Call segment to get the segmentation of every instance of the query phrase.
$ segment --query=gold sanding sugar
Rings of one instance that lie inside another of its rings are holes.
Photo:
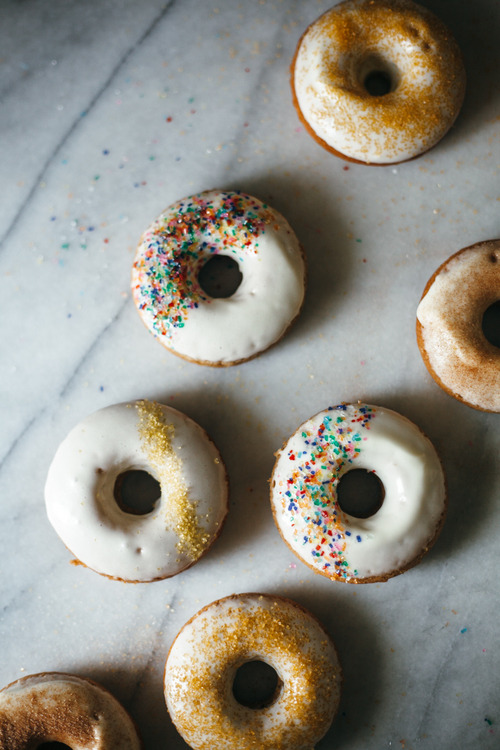
[[[162,407],[157,403],[144,400],[137,403],[137,409],[139,417],[139,433],[149,461],[156,472],[162,491],[168,498],[165,510],[165,519],[167,528],[174,530],[178,537],[177,548],[179,552],[184,552],[195,561],[201,555],[209,543],[210,535],[200,527],[196,512],[196,503],[190,502],[182,474],[182,462],[173,449],[174,425],[166,422]]]

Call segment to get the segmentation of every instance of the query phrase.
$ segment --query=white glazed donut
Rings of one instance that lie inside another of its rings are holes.
[[[305,272],[304,258],[296,236],[286,220],[276,211],[259,200],[239,192],[206,191],[189,197],[169,207],[145,232],[138,247],[132,271],[132,294],[139,313],[147,327],[167,349],[184,358],[205,365],[228,366],[253,358],[280,339],[299,313],[304,298]],[[217,255],[228,256],[238,263],[242,278],[240,285],[230,298],[212,298],[202,288],[197,277],[207,261]]]
[[[446,491],[443,470],[435,449],[418,427],[404,417],[389,409],[360,404],[342,404],[323,411],[302,424],[278,453],[271,481],[271,503],[276,524],[284,540],[301,559],[315,571],[335,580],[359,583],[382,581],[400,573],[417,563],[436,538],[444,521],[446,506]],[[357,518],[342,511],[338,501],[337,488],[342,476],[353,469],[362,469],[374,473],[382,484],[385,494],[380,509],[368,518]]]
[[[22,678],[0,690],[0,749],[5,750],[33,750],[45,743],[61,743],[75,750],[140,750],[142,746],[132,719],[118,701],[102,686],[88,679],[62,673],[48,672]]]
[[[170,650],[165,667],[165,697],[172,720],[187,743],[196,750],[310,750],[327,731],[338,708],[341,685],[341,670],[334,645],[320,623],[306,610],[296,603],[281,597],[257,594],[239,594],[216,601],[201,610],[181,629]],[[249,661],[262,661],[274,668],[279,679],[275,693],[264,707],[251,708],[238,702],[233,694],[233,684],[238,668]]]
[[[91,414],[73,429],[59,447],[50,467],[45,488],[46,506],[49,520],[70,551],[85,565],[103,575],[125,581],[150,581],[173,576],[196,562],[208,549],[220,533],[227,511],[227,479],[224,465],[217,449],[199,425],[175,409],[146,400],[110,406]],[[134,515],[121,508],[115,498],[115,484],[118,478],[130,470],[146,471],[160,483],[161,497],[152,511],[144,515]]]
[[[417,340],[424,362],[433,378],[445,391],[459,400],[476,409],[500,413],[500,349],[487,339],[482,328],[483,315],[490,306],[500,301],[500,239],[481,242],[458,251],[441,265],[428,282],[417,310]]]
[[[306,128],[320,144],[337,155],[356,162],[372,164],[390,164],[409,160],[427,151],[443,137],[455,121],[463,101],[465,89],[465,74],[459,48],[446,26],[427,9],[409,0],[347,0],[332,8],[310,25],[300,40],[292,66],[291,81],[295,106]],[[370,90],[369,81],[378,78],[387,81],[387,93]]]

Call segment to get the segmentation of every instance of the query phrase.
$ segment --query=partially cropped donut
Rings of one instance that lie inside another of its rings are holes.
[[[308,27],[300,41],[292,64],[291,81],[295,106],[307,130],[325,148],[339,156],[355,162],[380,165],[397,163],[414,158],[434,146],[452,126],[462,105],[465,89],[465,73],[459,48],[446,26],[427,9],[409,0],[345,0],[328,11]]]
[[[34,750],[44,743],[63,743],[74,750],[140,750],[142,745],[132,719],[122,706],[105,688],[89,679],[63,673],[49,672],[23,677],[0,690],[0,750]]]
[[[417,311],[417,340],[424,363],[435,381],[448,393],[469,406],[483,411],[500,412],[500,348],[487,338],[483,329],[483,319],[487,309],[500,302],[500,240],[490,240],[478,243],[457,252],[442,264],[428,281]]]
[[[145,232],[137,249],[132,272],[132,294],[140,316],[150,331],[167,349],[184,358],[204,365],[219,366],[233,365],[255,357],[280,339],[300,312],[304,296],[305,274],[304,258],[297,237],[285,219],[273,208],[253,197],[240,192],[208,191],[188,197],[167,208]],[[235,292],[227,298],[212,296],[201,287],[200,275],[206,264],[215,257],[226,257],[237,263],[242,279]]]
[[[168,654],[165,671],[165,697],[172,720],[185,741],[195,750],[311,750],[329,728],[338,707],[341,684],[341,671],[335,647],[320,623],[303,607],[283,597],[258,594],[239,594],[216,601],[201,610],[180,630]],[[278,679],[276,690],[265,705],[258,708],[242,705],[233,694],[233,685],[237,671],[243,664],[258,660],[269,665],[276,671]]]
[[[417,426],[401,415],[386,408],[358,403],[330,407],[303,423],[278,453],[271,481],[271,503],[275,521],[284,540],[296,555],[315,571],[334,580],[358,583],[384,581],[414,566],[434,542],[443,524],[446,510],[446,489],[442,466],[433,445]],[[356,517],[343,511],[339,499],[340,484],[344,476],[353,469],[362,469],[377,476],[382,486],[382,501],[378,510],[366,517]]]
[[[205,553],[219,535],[227,512],[227,479],[224,465],[217,449],[202,428],[184,414],[167,406],[145,400],[110,406],[95,412],[74,427],[59,447],[48,472],[45,490],[46,506],[49,520],[65,544],[81,563],[103,575],[125,581],[151,581],[172,576],[192,565]],[[131,471],[144,471],[159,483],[161,495],[150,512],[137,515],[121,501],[116,489],[121,477]]]

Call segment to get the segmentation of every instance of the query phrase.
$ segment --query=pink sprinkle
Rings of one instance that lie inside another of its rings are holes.
[[[297,567],[295,563],[291,563],[289,567],[293,569],[295,569]]]

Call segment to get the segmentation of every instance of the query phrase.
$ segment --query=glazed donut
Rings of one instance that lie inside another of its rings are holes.
[[[181,629],[170,650],[166,663],[164,683],[166,703],[172,720],[185,741],[195,750],[310,750],[328,730],[338,707],[341,685],[341,671],[335,647],[319,622],[306,610],[296,603],[281,597],[258,594],[239,594],[216,601],[201,610]],[[279,677],[275,693],[263,707],[251,708],[238,702],[232,692],[237,669],[250,661],[262,661],[273,667]]]
[[[5,750],[34,750],[44,743],[61,743],[76,750],[141,750],[142,746],[133,721],[123,707],[105,688],[89,679],[62,673],[48,672],[24,677],[0,689],[0,749]]]
[[[452,126],[462,105],[465,91],[465,73],[459,48],[446,26],[428,10],[408,0],[347,0],[332,8],[309,26],[299,42],[291,70],[291,81],[294,103],[300,118],[310,134],[326,149],[350,161],[368,164],[392,164],[412,159],[434,146]]]
[[[132,273],[132,294],[140,316],[148,328],[167,349],[184,358],[201,364],[215,366],[230,366],[253,358],[279,340],[299,313],[304,298],[305,276],[304,258],[296,236],[286,220],[276,211],[257,199],[239,192],[208,191],[187,198],[171,206],[145,231],[137,250]],[[215,256],[227,256],[237,262],[243,278],[235,293],[227,298],[210,297],[200,285],[199,274],[207,262]]]
[[[183,414],[167,406],[143,400],[110,406],[91,414],[73,429],[58,448],[49,470],[45,488],[46,506],[49,520],[67,547],[84,565],[108,577],[132,582],[149,581],[171,577],[195,563],[208,549],[220,533],[227,511],[227,479],[224,465],[217,449],[200,426]],[[117,480],[128,471],[145,471],[160,484],[161,496],[152,511],[143,515],[135,515],[115,499]]]
[[[438,268],[427,284],[417,310],[417,340],[424,363],[435,381],[448,393],[469,406],[483,411],[500,412],[500,349],[487,339],[482,329],[483,315],[489,307],[500,300],[500,239],[480,242],[455,253]]]
[[[404,417],[388,409],[359,403],[340,405],[326,409],[302,424],[278,453],[271,481],[271,501],[275,522],[284,540],[296,555],[315,571],[334,580],[358,583],[384,581],[414,566],[434,542],[444,521],[446,506],[446,491],[443,470],[434,448],[418,427]],[[384,490],[381,507],[369,517],[359,518],[344,512],[339,504],[338,491],[340,481],[346,473],[357,468],[376,474]]]

